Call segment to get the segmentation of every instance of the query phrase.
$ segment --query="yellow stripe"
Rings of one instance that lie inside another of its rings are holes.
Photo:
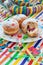
[[[34,18],[39,15],[39,12],[35,14],[31,17]],[[40,13],[42,12],[41,10]]]
[[[18,0],[15,0],[15,2],[18,2]]]
[[[30,11],[30,14],[32,14],[33,10],[32,12],[32,7],[29,7]]]
[[[35,8],[37,9],[36,11],[38,14],[39,9],[38,11],[38,6]]]
[[[20,58],[18,58],[13,64],[13,65],[17,65],[19,61],[22,61],[20,60],[24,57]],[[24,54],[25,53],[21,53],[20,56],[23,56]]]
[[[22,61],[20,60],[24,57],[20,58],[19,58],[11,65],[16,65],[20,62],[18,61]],[[25,54],[23,53],[21,51],[20,56],[23,56]]]
[[[35,18],[36,17],[38,13],[37,13],[33,15],[32,18]]]
[[[14,6],[12,6],[12,13],[14,13]]]
[[[20,7],[20,14],[22,14],[22,7]]]
[[[23,1],[20,5],[21,7],[23,5]]]
[[[38,62],[39,57],[40,58],[38,55],[37,59],[36,57],[32,65],[39,65]],[[42,59],[41,58],[41,60],[42,60]]]
[[[34,60],[35,58],[34,57],[28,49],[25,51],[27,51],[31,58],[32,59]]]
[[[39,65],[39,63],[37,62],[33,65]]]
[[[28,47],[29,48],[35,43],[33,42],[29,43],[27,44],[29,44]]]
[[[34,43],[35,42],[33,42],[29,43],[26,47],[25,49],[24,47],[24,50],[31,47]],[[17,65],[19,62],[19,60],[20,62],[22,58],[18,58],[12,65]],[[24,55],[25,54],[21,52],[20,55]]]
[[[13,64],[13,65],[17,65],[18,63],[21,59],[22,58],[18,58]]]
[[[5,43],[9,41],[5,40],[4,39],[3,44],[7,44]]]
[[[34,64],[32,65],[39,65],[39,63],[38,62],[34,62]]]
[[[16,14],[18,14],[18,8],[16,8]]]

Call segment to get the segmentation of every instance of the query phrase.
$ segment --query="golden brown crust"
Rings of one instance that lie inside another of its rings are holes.
[[[21,29],[21,25],[24,20],[27,19],[27,16],[23,14],[18,14],[20,15],[15,15],[13,18],[18,21],[20,27]]]
[[[31,21],[26,22],[24,21],[21,26],[22,28],[23,33],[27,33],[30,37],[36,37],[38,34],[38,26],[37,22],[32,22],[34,21],[29,22]],[[28,25],[29,27],[27,30]]]
[[[11,35],[16,34],[19,30],[19,24],[17,22],[16,20],[13,25],[12,27],[12,21],[10,25],[10,22],[9,24],[5,23],[7,24],[4,23],[3,28],[4,32],[9,35]]]

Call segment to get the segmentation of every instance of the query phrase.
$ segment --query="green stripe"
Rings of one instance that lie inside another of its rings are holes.
[[[12,59],[13,61],[15,57],[16,58],[19,53],[19,52],[16,52],[13,56],[5,65],[9,65],[10,63],[11,61],[12,63]],[[27,44],[26,46],[23,48],[26,48]],[[21,48],[20,52],[21,50],[22,50]]]
[[[14,59],[19,53],[20,52],[16,52],[13,56],[5,65],[9,65],[12,60],[14,60]]]
[[[30,17],[34,15],[35,14],[31,14]]]
[[[14,14],[17,14],[16,9],[20,7],[19,6],[15,6],[14,9]]]
[[[10,14],[12,15],[4,19],[4,21],[9,19],[9,18],[13,16],[13,14]]]
[[[16,58],[24,58],[24,53],[23,55],[20,55]]]
[[[23,6],[22,13],[22,14],[26,14],[26,6]]]
[[[30,58],[30,56],[25,54],[21,55],[17,56],[19,57],[15,57],[18,59],[19,58],[23,58],[27,57]]]
[[[24,48],[27,43],[22,43],[23,45]]]
[[[28,17],[28,18],[33,16],[35,14],[30,14]]]

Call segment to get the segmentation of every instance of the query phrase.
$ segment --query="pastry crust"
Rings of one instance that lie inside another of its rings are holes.
[[[18,21],[20,28],[22,23],[26,18],[27,20],[27,16],[23,14],[19,14],[12,17],[14,18],[14,19]]]
[[[36,37],[38,34],[38,23],[33,19],[28,19],[24,20],[24,21],[21,26],[24,33],[26,33],[31,37]]]
[[[11,35],[16,34],[19,30],[19,25],[17,21],[16,20],[12,20],[10,21],[4,22],[3,27],[4,32],[9,35]]]

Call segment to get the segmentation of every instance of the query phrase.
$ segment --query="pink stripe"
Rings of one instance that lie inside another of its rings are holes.
[[[7,48],[0,56],[0,59],[8,50]],[[12,43],[8,48],[12,48],[16,43]]]

